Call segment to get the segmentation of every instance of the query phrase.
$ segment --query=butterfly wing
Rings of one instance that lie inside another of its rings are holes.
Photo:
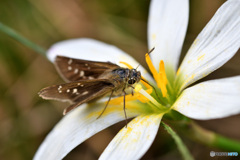
[[[87,80],[96,79],[101,75],[107,70],[111,69],[112,70],[118,68],[119,68],[119,66],[110,62],[99,62],[83,60],[79,59],[75,59],[67,57],[61,56],[57,56],[55,60],[55,65],[58,71],[62,77],[65,81],[70,82],[82,80]]]
[[[39,96],[43,98],[44,99],[58,100],[59,101],[70,102],[72,105],[64,110],[64,114],[80,105],[81,104],[86,103],[90,101],[101,97],[109,93],[114,89],[114,85],[106,79],[100,79],[98,80],[90,80],[74,82],[57,85],[50,86],[43,89],[39,92]]]

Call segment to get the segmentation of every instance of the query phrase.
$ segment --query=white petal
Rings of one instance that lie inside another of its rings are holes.
[[[164,60],[166,67],[170,67],[176,71],[185,35],[188,23],[189,7],[188,0],[152,0],[150,5],[150,9],[148,25],[148,35],[149,49],[156,48],[150,55],[154,64],[156,68],[159,68],[159,64],[160,60]]]
[[[63,118],[54,128],[48,135],[47,137],[41,145],[36,154],[33,160],[52,160],[61,159],[69,153],[73,149],[78,145],[93,135],[109,126],[118,122],[125,119],[123,112],[122,106],[117,107],[109,105],[103,115],[98,119],[97,118],[100,114],[104,106],[102,103],[102,107],[96,106],[92,106],[82,105],[70,112],[65,116]],[[136,113],[131,112],[131,109],[128,108],[127,113],[128,117],[136,116]]]
[[[213,80],[201,83],[186,89],[183,92],[173,106],[173,110],[174,109],[187,116],[191,118],[198,119],[208,119],[221,118],[233,115],[240,113],[240,76],[236,76],[236,77]]]
[[[178,77],[179,86],[180,90],[181,90],[192,83],[203,77],[204,77],[220,67],[228,61],[236,53],[240,46],[240,0],[229,0],[223,4],[200,34],[198,36],[192,45],[180,67]]]
[[[107,44],[93,39],[83,38],[79,39],[73,39],[60,42],[57,43],[52,46],[48,51],[48,58],[53,62],[56,56],[59,55],[75,58],[80,59],[82,59],[94,61],[99,61],[106,62],[108,61],[118,65],[126,67],[121,62],[120,64],[121,61],[126,62],[132,66],[132,67],[136,68],[139,64],[137,61],[127,54],[118,48],[112,45]],[[153,82],[152,78],[146,70],[141,66],[137,68],[139,69],[137,70],[141,71],[142,76],[151,82]]]
[[[101,160],[118,159],[126,160],[139,159],[142,157],[149,148],[152,143],[153,142],[158,130],[162,116],[162,113],[157,115],[141,116],[137,117],[130,122],[127,127],[128,128],[125,127],[117,134],[104,151],[99,159]]]

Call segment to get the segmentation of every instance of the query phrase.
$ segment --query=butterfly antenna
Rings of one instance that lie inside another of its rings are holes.
[[[160,97],[157,92],[155,88],[155,87],[145,80],[141,78],[141,80],[148,84],[149,85],[153,88],[155,93],[158,98],[159,100],[160,98]]]
[[[139,63],[138,66],[136,67],[136,71],[140,65]]]
[[[147,54],[149,55],[155,48],[154,46]],[[140,65],[139,63],[137,67],[136,66],[136,71],[137,69]]]
[[[150,55],[150,53],[154,51],[155,47],[154,47],[146,54]]]

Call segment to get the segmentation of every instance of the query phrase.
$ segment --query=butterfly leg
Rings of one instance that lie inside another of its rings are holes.
[[[133,92],[135,88],[133,86],[129,86],[132,88],[132,94],[131,92],[132,96],[134,96],[134,92]]]
[[[114,91],[113,89],[109,97],[108,101],[100,115],[97,117],[97,119],[100,118],[106,109],[109,103],[109,101],[110,101]]]
[[[125,103],[125,99],[126,93],[124,89],[123,90],[123,94],[124,94],[123,98],[123,102],[124,106],[123,107],[125,117],[126,125],[126,129],[127,127],[127,122],[128,124],[126,111]]]

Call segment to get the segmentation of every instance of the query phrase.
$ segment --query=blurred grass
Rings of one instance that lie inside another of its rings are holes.
[[[17,31],[29,39],[43,47],[47,48],[57,41],[73,38],[84,37],[94,38],[117,46],[135,57],[138,61],[146,66],[144,59],[144,55],[147,50],[147,42],[146,35],[149,1],[125,0],[118,0],[114,2],[107,0],[98,1],[76,0],[43,0],[39,1],[29,0],[9,0],[7,1],[0,1],[0,22],[9,26]],[[44,87],[54,84],[62,82],[51,63],[42,56],[9,37],[0,31],[0,129],[0,159],[7,159],[22,160],[31,159],[46,135],[57,122],[61,119],[63,109],[69,104],[43,100],[37,96],[38,91]],[[203,1],[191,1],[189,28],[183,49],[183,53],[185,53],[197,35],[224,1],[223,0]],[[96,159],[101,153],[112,138],[124,124],[120,123],[101,132],[88,140],[78,147],[68,156],[64,159],[89,159]],[[179,154],[173,141],[161,127],[159,134],[153,145],[143,159],[177,159]],[[200,124],[229,137],[240,139],[239,116],[234,116],[229,118],[204,122],[199,122]],[[239,67],[239,62],[240,58],[239,53],[222,68],[204,79],[210,79],[240,74]],[[184,139],[196,159],[208,158],[210,150],[214,150]]]

